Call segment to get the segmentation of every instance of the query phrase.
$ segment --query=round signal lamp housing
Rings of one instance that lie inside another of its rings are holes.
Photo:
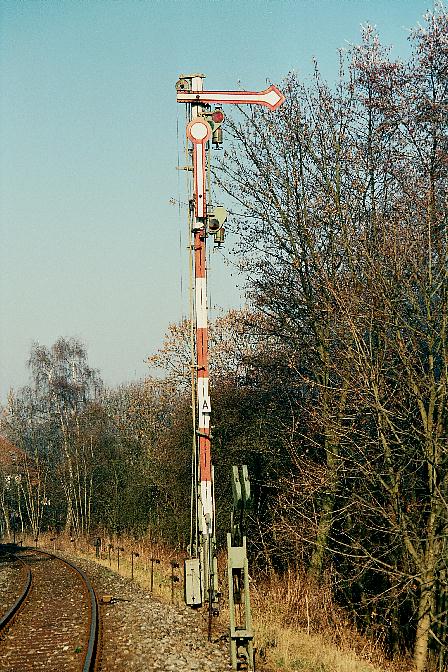
[[[212,121],[215,123],[222,123],[224,120],[225,116],[222,110],[215,110],[212,114]]]

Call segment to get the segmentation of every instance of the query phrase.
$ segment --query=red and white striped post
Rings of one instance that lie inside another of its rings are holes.
[[[199,472],[196,476],[200,484],[200,489],[196,503],[198,524],[201,538],[197,540],[199,547],[197,551],[200,567],[202,601],[209,600],[210,612],[215,609],[217,587],[215,547],[215,524],[214,515],[215,509],[213,489],[213,471],[211,459],[210,414],[208,343],[206,253],[207,223],[207,193],[207,151],[212,134],[212,128],[203,112],[209,109],[210,103],[225,104],[256,104],[264,106],[271,110],[276,110],[286,98],[274,85],[261,92],[237,91],[203,91],[203,75],[181,75],[176,87],[177,91],[177,102],[191,105],[191,111],[186,131],[188,139],[192,146],[193,170],[193,221],[192,226],[194,254],[194,318],[196,331],[197,405],[197,426],[196,431],[199,462]],[[191,593],[195,591],[195,565],[191,560]],[[190,603],[193,607],[199,604],[193,596]]]
[[[187,136],[193,146],[193,188],[194,210],[193,227],[195,302],[196,338],[197,391],[199,472],[200,486],[200,530],[203,535],[214,535],[214,512],[210,436],[210,419],[211,407],[209,391],[207,296],[206,252],[207,182],[207,169],[206,146],[211,136],[211,127],[203,117],[198,116],[202,106],[192,105],[192,119],[187,126]],[[192,77],[192,92],[202,92],[202,76]]]

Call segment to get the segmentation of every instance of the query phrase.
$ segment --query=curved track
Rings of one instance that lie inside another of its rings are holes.
[[[7,552],[4,546],[0,551],[0,571],[5,572],[10,586],[9,596],[3,596],[3,605],[8,602],[8,608],[2,607],[4,612],[0,617],[0,670],[10,672],[27,672],[31,670],[45,670],[49,672],[90,672],[95,669],[99,623],[97,600],[93,588],[84,572],[69,562],[49,553],[32,549],[11,549]]]

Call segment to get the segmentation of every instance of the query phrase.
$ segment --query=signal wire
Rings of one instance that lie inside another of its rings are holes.
[[[198,453],[196,429],[197,424],[196,411],[196,388],[197,384],[196,351],[195,312],[194,252],[193,216],[190,208],[189,199],[191,193],[192,183],[188,169],[186,179],[187,200],[188,204],[187,208],[189,264],[189,294],[190,316],[190,336],[191,398],[192,420],[192,449],[191,482],[190,521],[190,556],[197,556],[199,539],[198,520]],[[190,159],[187,141],[185,141],[185,166],[190,166]],[[191,105],[186,105],[186,125],[191,117]]]
[[[179,235],[179,263],[180,285],[180,294],[181,310],[182,320],[185,316],[184,309],[183,286],[183,247],[182,224],[181,201],[180,173],[181,169],[180,160],[179,124],[179,109],[177,105],[176,126],[177,152],[177,175],[178,213]]]

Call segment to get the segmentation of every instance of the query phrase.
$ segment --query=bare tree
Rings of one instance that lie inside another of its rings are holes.
[[[414,641],[414,663],[419,672],[426,667],[429,646],[438,651],[441,665],[446,627],[446,605],[447,465],[446,373],[447,257],[447,130],[448,16],[440,5],[413,36],[413,58],[406,64],[392,61],[373,30],[365,28],[362,43],[341,58],[341,77],[337,87],[329,88],[316,71],[314,85],[306,88],[292,75],[283,83],[288,99],[275,116],[257,110],[245,113],[231,125],[236,148],[226,155],[220,168],[221,184],[235,199],[235,215],[243,236],[244,266],[250,273],[248,287],[253,306],[259,311],[263,331],[283,349],[287,365],[297,376],[289,378],[291,400],[299,407],[302,424],[287,447],[295,465],[285,502],[283,531],[310,544],[309,568],[317,577],[323,570],[325,557],[347,574],[355,569],[364,592],[371,576],[388,575],[380,590],[404,592],[411,625],[406,636]]]

